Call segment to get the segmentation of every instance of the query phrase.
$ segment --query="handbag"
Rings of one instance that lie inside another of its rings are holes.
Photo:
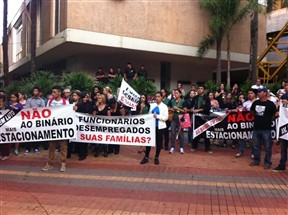
[[[191,122],[189,113],[185,113],[187,114],[182,114],[178,116],[179,118],[181,129],[186,128],[190,128],[191,126]]]

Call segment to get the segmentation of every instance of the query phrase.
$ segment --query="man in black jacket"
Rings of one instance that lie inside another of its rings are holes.
[[[200,113],[204,114],[209,115],[210,110],[211,106],[210,100],[208,96],[206,95],[205,94],[205,86],[203,85],[199,85],[198,88],[198,95],[193,98],[192,103],[193,110],[191,111],[195,114],[196,113]],[[206,138],[204,139],[205,147],[205,151],[209,152],[207,153],[212,153],[210,141],[210,139]],[[198,147],[198,142],[200,138],[199,136],[198,136],[194,138],[192,142],[192,146],[191,151],[195,151]]]

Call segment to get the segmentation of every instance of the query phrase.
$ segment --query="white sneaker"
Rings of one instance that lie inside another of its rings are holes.
[[[54,166],[52,166],[47,163],[42,169],[42,171],[47,171],[54,168],[52,167]]]
[[[29,154],[29,150],[25,150],[24,155],[28,155]]]
[[[183,154],[184,154],[184,149],[182,148],[180,148],[180,153]]]
[[[2,159],[3,161],[9,159],[11,157],[9,156],[6,156],[2,157]]]
[[[66,170],[66,164],[65,163],[61,163],[60,173],[61,172],[65,172]]]
[[[174,147],[171,147],[170,151],[168,152],[171,154],[173,154],[175,150]]]
[[[38,149],[34,149],[34,153],[40,153]]]

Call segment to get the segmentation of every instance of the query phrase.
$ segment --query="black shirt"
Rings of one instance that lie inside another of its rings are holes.
[[[126,76],[127,80],[132,80],[135,76],[136,72],[134,68],[133,67],[130,69],[127,67],[125,71]]]
[[[271,127],[272,119],[276,112],[276,107],[274,103],[269,100],[267,100],[263,102],[259,100],[257,100],[253,102],[250,110],[253,111],[254,111],[255,115],[254,124],[254,130],[271,130]]]

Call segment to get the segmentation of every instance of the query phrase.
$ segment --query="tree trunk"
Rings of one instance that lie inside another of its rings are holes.
[[[230,89],[231,85],[230,87],[231,83],[229,82],[231,82],[231,78],[230,74],[231,68],[230,50],[230,34],[228,30],[227,35],[227,89]]]
[[[9,77],[9,69],[8,52],[8,39],[7,28],[7,24],[8,4],[8,0],[3,0],[3,39],[2,43],[3,53],[3,63],[4,81],[4,86],[6,86],[8,85],[10,80]]]
[[[217,39],[217,43],[216,47],[217,45],[216,56],[217,65],[216,68],[216,83],[219,84],[221,83],[221,49],[222,41],[222,37],[219,39]]]
[[[250,34],[251,38],[250,45],[250,59],[249,74],[250,79],[251,77],[252,83],[254,83],[256,82],[257,74],[257,70],[258,70],[257,66],[258,48],[258,11],[257,9],[253,11],[253,13],[251,21],[251,30]],[[252,0],[254,1],[256,0]]]
[[[32,0],[31,9],[31,65],[30,72],[33,73],[36,71],[36,47],[37,29],[36,31],[37,23],[37,0]]]

